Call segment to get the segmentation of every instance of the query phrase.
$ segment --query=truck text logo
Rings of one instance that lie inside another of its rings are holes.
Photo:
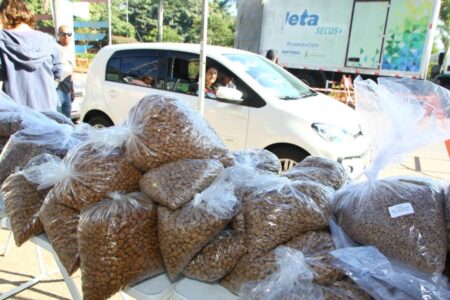
[[[308,11],[305,9],[301,14],[299,13],[295,13],[287,12],[286,17],[285,23],[286,23],[292,26],[300,25],[301,26],[317,26],[318,24],[319,19],[319,15],[315,14],[308,14]]]

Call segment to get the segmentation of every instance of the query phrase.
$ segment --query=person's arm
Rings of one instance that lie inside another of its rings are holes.
[[[65,78],[63,78],[62,79],[64,70],[63,69],[63,65],[61,61],[58,45],[57,46],[56,41],[54,45],[54,50],[52,56],[52,72],[55,80],[57,81],[61,81]]]

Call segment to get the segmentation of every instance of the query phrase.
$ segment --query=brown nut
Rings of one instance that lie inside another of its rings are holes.
[[[78,233],[83,295],[83,299],[107,299],[129,284],[157,274],[163,272],[164,268],[159,248],[157,228],[157,207],[144,193],[133,193],[125,195],[114,192],[110,197],[94,204],[81,212]]]
[[[181,160],[165,164],[149,171],[140,179],[140,190],[148,195],[152,200],[157,202],[172,209],[177,209],[194,198],[194,196],[208,187],[220,173],[223,169],[223,165],[218,160],[212,159],[190,159],[186,160]]]
[[[79,144],[76,148],[71,149],[63,161],[66,165],[73,172],[73,177],[69,178],[68,184],[56,185],[55,188],[62,189],[57,192],[62,195],[60,202],[68,206],[80,210],[105,198],[111,192],[117,191],[132,192],[139,190],[139,181],[141,177],[141,172],[125,159],[122,152],[118,149],[106,152],[96,148],[92,143]]]
[[[169,276],[173,279],[178,275],[199,251],[219,232],[226,226],[230,219],[224,219],[218,216],[209,213],[205,210],[194,207],[191,201],[179,210],[173,211],[170,209],[162,206],[158,207],[158,233],[162,256]]]
[[[418,184],[416,179],[412,180],[405,178],[389,178],[370,182],[364,182],[349,186],[337,193],[335,201],[335,215],[338,223],[349,237],[360,244],[374,246],[387,256],[412,265],[423,271],[431,273],[443,273],[447,249],[446,228],[444,213],[444,204],[442,189],[423,182]],[[391,215],[391,211],[400,205],[409,206],[405,213],[400,215]]]
[[[41,234],[43,231],[42,225],[38,217],[38,214],[46,196],[50,189],[38,190],[37,185],[28,181],[21,172],[16,172],[8,177],[3,184],[1,189],[4,202],[11,226],[16,245],[19,246],[28,240],[31,236]]]
[[[230,230],[225,230],[220,233],[202,249],[186,267],[183,271],[183,275],[199,280],[211,282],[219,280],[232,271],[239,259],[244,255],[246,250],[244,246],[243,237]]]
[[[333,195],[331,189],[319,184],[308,181],[290,181],[286,180],[277,185],[270,186],[260,191],[255,191],[247,196],[244,201],[244,205],[246,236],[245,245],[249,253],[253,255],[258,255],[276,247],[281,244],[288,241],[299,233],[326,228],[328,225],[328,218],[330,210],[330,200]]]
[[[52,189],[47,195],[43,204],[39,212],[39,218],[43,226],[45,232],[51,244],[63,266],[64,266],[69,274],[73,274],[78,268],[80,263],[79,258],[78,248],[77,229],[79,221],[79,211],[59,203],[60,196]]]
[[[313,156],[309,156],[292,168],[282,173],[281,175],[294,180],[307,180],[316,181],[322,184],[333,188],[336,190],[340,189],[348,180],[348,176],[343,166],[339,163],[322,157]]]
[[[141,171],[147,171],[166,163],[182,159],[205,159],[214,158],[218,159],[226,166],[232,165],[235,161],[224,145],[223,142],[205,120],[194,110],[181,101],[175,98],[161,95],[151,95],[143,98],[132,108],[128,116],[127,125],[133,128],[134,138],[129,140],[126,147],[126,155]]]

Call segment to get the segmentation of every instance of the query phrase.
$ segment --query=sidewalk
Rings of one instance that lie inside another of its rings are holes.
[[[380,177],[403,175],[424,176],[429,176],[436,179],[442,179],[450,181],[450,158],[444,142],[425,147],[416,151],[407,157],[402,163],[389,167],[381,172]]]

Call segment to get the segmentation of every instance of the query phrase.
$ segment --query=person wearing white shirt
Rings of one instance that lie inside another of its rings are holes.
[[[58,111],[62,113],[69,118],[70,118],[72,102],[74,93],[73,88],[72,74],[75,63],[75,58],[71,49],[70,45],[73,34],[69,28],[69,27],[65,25],[61,25],[58,29],[58,41],[59,47],[60,57],[63,67],[63,80],[58,83],[57,90],[58,95],[59,99]]]

